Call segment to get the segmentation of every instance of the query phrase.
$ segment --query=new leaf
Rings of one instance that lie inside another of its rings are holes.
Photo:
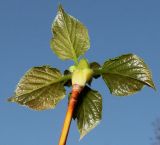
[[[65,95],[64,82],[70,78],[70,76],[62,76],[60,72],[60,71],[55,68],[52,68],[48,66],[43,66],[41,67],[34,67],[29,70],[23,77],[18,84],[16,90],[15,89],[15,94],[13,97],[9,98],[9,101],[14,102],[16,102],[22,105],[28,106],[30,108],[36,110],[42,110],[54,108],[59,101],[63,99]]]
[[[133,54],[127,54],[119,57],[117,57],[113,59],[111,59],[105,62],[101,70],[102,77],[109,88],[111,93],[114,95],[123,96],[130,95],[142,89],[144,85],[146,85],[155,89],[154,83],[153,82],[151,73],[149,69],[142,59],[137,56]]]
[[[86,86],[80,95],[79,98],[80,99],[77,106],[76,111],[75,109],[74,119],[77,119],[77,126],[80,133],[80,138],[82,138],[90,131],[95,128],[100,121],[102,117],[102,98],[98,91],[94,90]]]
[[[51,40],[51,47],[52,49],[58,57],[64,60],[71,59],[75,61],[77,64],[78,58],[78,57],[86,52],[90,46],[88,31],[86,27],[79,21],[65,12],[60,4],[57,15],[54,21],[52,27],[53,37]]]

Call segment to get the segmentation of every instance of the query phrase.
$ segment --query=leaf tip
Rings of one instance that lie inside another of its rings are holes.
[[[150,87],[156,91],[157,91],[156,87],[152,79],[151,80],[149,83],[145,84]]]
[[[86,136],[88,132],[82,131],[82,133],[80,135],[79,141],[80,141],[84,138],[85,134]]]
[[[79,141],[81,141],[85,135],[80,135]]]
[[[14,98],[12,97],[11,97],[6,100],[9,102],[14,102]]]
[[[63,7],[61,3],[59,3],[58,7],[58,11],[62,11],[63,9]]]
[[[152,89],[153,87],[154,91],[158,91],[157,90],[154,83],[153,84]]]
[[[80,136],[79,141],[83,139],[84,137],[85,136],[98,125],[100,124],[102,117],[100,117],[100,121],[99,119],[91,128],[90,127],[88,131],[82,130],[82,133],[81,131]]]

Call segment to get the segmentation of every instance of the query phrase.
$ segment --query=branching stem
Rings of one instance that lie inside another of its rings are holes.
[[[57,145],[66,145],[66,142],[70,127],[71,122],[75,108],[78,101],[78,97],[82,89],[83,88],[78,85],[73,85],[72,90],[71,96],[69,102],[67,110],[66,115],[63,126],[61,134],[59,141],[59,144]]]

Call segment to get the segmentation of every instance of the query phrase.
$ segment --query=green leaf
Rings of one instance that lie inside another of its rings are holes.
[[[93,90],[86,86],[80,95],[79,98],[80,99],[77,106],[76,110],[74,114],[74,119],[77,119],[77,123],[78,129],[80,133],[80,139],[81,139],[90,131],[97,126],[100,121],[102,117],[102,98],[100,94],[97,91]]]
[[[100,77],[100,75],[95,72],[101,68],[100,64],[99,64],[96,62],[91,62],[90,65],[90,67],[93,71],[93,77],[96,79]]]
[[[53,33],[54,37],[51,40],[51,47],[57,56],[63,60],[72,59],[77,63],[78,61],[78,57],[86,52],[90,46],[88,31],[86,27],[79,21],[70,15],[66,13],[63,9],[61,5],[60,4],[57,15],[53,23],[52,28]]]
[[[94,70],[95,69],[99,69],[101,67],[99,63],[95,62],[91,62],[90,64],[90,68]]]
[[[43,66],[41,67],[34,67],[29,70],[22,78],[18,84],[16,89],[15,91],[15,95],[12,97],[8,99],[8,101],[13,102],[17,102],[17,103],[22,105],[27,106],[32,109],[37,110],[42,110],[54,108],[58,102],[64,98],[65,94],[64,84],[66,80],[70,79],[71,76],[62,76],[60,72],[60,71],[55,68],[51,68],[50,66]]]
[[[142,89],[144,85],[146,85],[155,89],[154,83],[153,82],[151,73],[149,69],[142,59],[137,56],[133,54],[126,54],[107,61],[104,64],[100,72],[101,72],[103,78],[108,87],[109,87],[110,91],[113,95],[122,96],[130,95]]]
[[[68,79],[64,84],[64,86],[71,87],[72,85],[71,79]],[[69,70],[65,70],[64,73],[64,75],[68,75],[71,76],[71,72]]]

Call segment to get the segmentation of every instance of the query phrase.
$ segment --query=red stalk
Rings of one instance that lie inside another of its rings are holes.
[[[57,145],[66,145],[66,143],[70,127],[71,122],[75,108],[78,101],[78,97],[82,89],[82,87],[78,85],[73,85],[72,87],[72,91],[68,106],[67,110],[66,115],[63,126],[61,133],[60,139],[59,140],[59,144]]]

